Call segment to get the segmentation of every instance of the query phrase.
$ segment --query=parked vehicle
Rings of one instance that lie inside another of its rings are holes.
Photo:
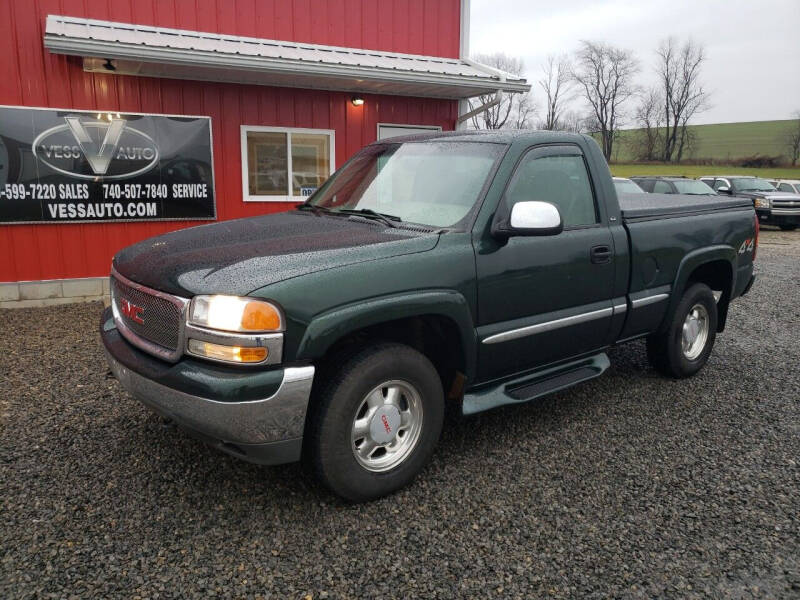
[[[760,222],[764,224],[778,226],[783,230],[795,230],[800,224],[800,194],[789,193],[777,190],[767,180],[752,176],[732,176],[706,176],[698,178],[714,188],[717,193],[744,198],[752,199]]]
[[[635,183],[648,193],[667,194],[676,194],[710,196],[717,196],[716,192],[704,182],[684,177],[674,176],[637,176],[632,178]]]
[[[613,177],[612,180],[617,193],[627,193],[640,194],[645,193],[643,189],[630,179],[621,177]]]
[[[800,180],[784,179],[780,179],[776,180],[768,180],[770,184],[774,186],[777,191],[784,192],[795,193],[800,194]]]
[[[527,401],[601,375],[610,364],[605,352],[611,345],[645,337],[649,361],[660,373],[677,378],[692,376],[706,364],[718,332],[724,331],[730,302],[751,289],[758,227],[750,200],[716,197],[700,204],[682,195],[654,205],[647,195],[617,195],[600,149],[590,137],[560,132],[494,132],[424,134],[372,143],[349,160],[307,202],[291,212],[218,223],[170,233],[127,247],[114,257],[111,275],[112,304],[102,315],[100,331],[110,367],[123,387],[145,404],[225,452],[253,462],[271,464],[303,460],[325,485],[348,500],[363,501],[379,497],[408,484],[430,459],[441,431],[446,402],[468,414]]]

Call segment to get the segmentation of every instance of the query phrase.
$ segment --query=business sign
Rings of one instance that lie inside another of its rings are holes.
[[[141,221],[214,219],[216,215],[213,179],[211,129],[209,117],[195,117],[59,110],[0,106],[0,223]]]

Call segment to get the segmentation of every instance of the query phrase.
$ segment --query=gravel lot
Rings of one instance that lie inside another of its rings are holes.
[[[759,280],[749,295],[734,306],[707,368],[690,381],[667,381],[648,369],[641,342],[611,351],[612,367],[604,377],[538,402],[449,422],[432,464],[410,488],[369,505],[345,505],[305,478],[296,465],[267,469],[236,461],[168,428],[121,390],[106,368],[96,333],[100,304],[0,311],[0,557],[0,597],[235,597],[239,598],[412,597],[800,597],[800,232],[763,231],[757,264]]]

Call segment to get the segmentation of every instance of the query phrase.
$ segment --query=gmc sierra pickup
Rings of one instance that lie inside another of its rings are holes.
[[[662,374],[678,378],[691,376],[706,364],[717,334],[724,329],[730,302],[750,290],[758,231],[752,200],[726,197],[697,200],[686,196],[617,195],[600,149],[589,136],[549,132],[460,132],[428,134],[373,143],[356,154],[304,203],[290,212],[200,226],[152,238],[120,251],[112,261],[112,302],[101,318],[101,336],[111,370],[125,389],[158,413],[225,452],[261,464],[302,461],[334,492],[354,502],[377,498],[408,484],[430,459],[442,427],[445,403],[454,403],[466,414],[533,399],[601,375],[610,364],[605,351],[615,344],[646,337],[648,360]]]

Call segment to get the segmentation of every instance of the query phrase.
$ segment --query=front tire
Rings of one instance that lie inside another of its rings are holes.
[[[310,412],[303,459],[322,484],[349,501],[360,502],[375,499],[393,492],[410,483],[430,459],[441,432],[444,413],[444,397],[441,381],[435,368],[423,354],[406,345],[384,343],[357,352],[323,381]]]
[[[681,299],[666,331],[659,334],[653,334],[647,338],[647,352],[649,361],[656,370],[665,375],[676,378],[683,378],[691,376],[698,372],[707,362],[715,341],[718,317],[716,303],[711,289],[703,283],[695,283],[688,288]]]
[[[793,231],[799,227],[795,224],[782,224],[778,226],[780,227],[780,229],[784,231]]]

